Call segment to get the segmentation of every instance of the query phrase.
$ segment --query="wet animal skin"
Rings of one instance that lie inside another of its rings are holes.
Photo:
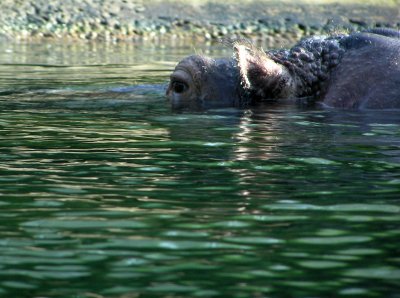
[[[389,109],[400,108],[400,31],[382,28],[378,28],[362,32],[347,34],[338,34],[330,36],[316,36],[304,39],[290,49],[264,51],[245,41],[232,41],[233,57],[217,59],[196,55],[187,57],[178,64],[172,74],[166,95],[174,109],[198,110],[221,107],[244,107],[254,105],[260,102],[296,102],[304,97],[310,102],[333,108],[352,109]]]

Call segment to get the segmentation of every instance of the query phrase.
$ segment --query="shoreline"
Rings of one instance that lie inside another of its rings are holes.
[[[92,41],[123,42],[190,39],[199,42],[215,41],[226,38],[234,39],[239,37],[261,42],[269,46],[275,46],[278,40],[280,45],[289,44],[307,35],[347,31],[355,31],[373,27],[385,27],[400,28],[400,0],[334,1],[327,0],[307,1],[247,0],[240,4],[232,0],[222,1],[177,0],[171,1],[149,0],[145,1],[127,0],[87,0],[83,1],[73,0],[67,2],[60,0],[21,0],[17,2],[13,0],[3,0],[0,6],[0,40],[15,41],[75,40]]]

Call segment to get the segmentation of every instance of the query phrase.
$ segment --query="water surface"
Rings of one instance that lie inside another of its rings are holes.
[[[2,44],[0,48],[0,272],[0,297],[400,297],[400,116],[398,111],[363,112],[304,109],[293,107],[266,106],[251,110],[224,110],[199,113],[172,113],[164,97],[164,89],[171,69],[186,53],[203,52],[214,56],[231,55],[229,51],[220,47],[166,46],[152,45]]]

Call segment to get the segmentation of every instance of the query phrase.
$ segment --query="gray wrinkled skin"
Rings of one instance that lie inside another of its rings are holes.
[[[223,107],[244,107],[262,101],[272,101],[277,102],[295,99],[307,98],[309,102],[315,102],[327,107],[350,109],[387,109],[400,108],[400,31],[389,29],[378,28],[363,32],[346,35],[323,36],[304,39],[289,50],[263,51],[244,41],[237,41],[233,43],[234,56],[229,59],[213,59],[197,55],[187,57],[178,64],[172,74],[166,95],[174,109],[200,110]]]
[[[197,55],[193,55],[182,60],[176,67],[171,77],[167,92],[171,104],[174,109],[182,109],[199,110],[220,107],[241,106],[239,95],[239,90],[240,84],[237,67],[232,59],[213,59]]]

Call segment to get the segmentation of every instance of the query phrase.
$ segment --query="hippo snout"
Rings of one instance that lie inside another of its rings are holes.
[[[237,85],[238,73],[235,69],[234,61],[227,59],[214,59],[198,55],[192,55],[182,60],[176,67],[170,77],[170,81],[166,93],[166,95],[173,109],[201,110],[219,107],[232,107],[238,98],[237,89]]]
[[[174,72],[171,75],[169,84],[166,93],[166,95],[173,109],[191,108],[195,108],[196,102],[195,82],[194,81],[190,71],[182,65],[178,65]]]

